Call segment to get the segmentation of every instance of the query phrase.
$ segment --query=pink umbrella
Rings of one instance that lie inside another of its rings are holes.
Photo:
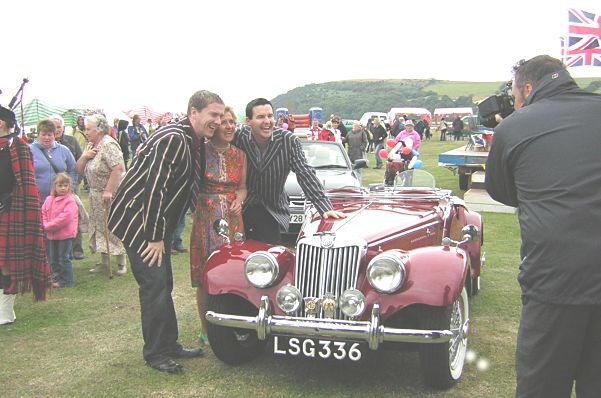
[[[145,123],[150,118],[154,124],[159,124],[163,121],[167,122],[171,120],[172,116],[171,112],[159,112],[152,110],[147,106],[141,106],[143,107],[133,109],[126,111],[122,112],[131,118],[135,115],[140,116],[142,122]]]

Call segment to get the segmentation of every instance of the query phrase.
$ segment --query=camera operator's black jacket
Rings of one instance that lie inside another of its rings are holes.
[[[518,278],[524,295],[545,303],[589,305],[601,305],[601,96],[581,90],[566,72],[545,76],[533,89],[524,106],[503,120],[496,128],[486,167],[485,187],[492,198],[505,204],[517,207],[522,238],[520,274]]]

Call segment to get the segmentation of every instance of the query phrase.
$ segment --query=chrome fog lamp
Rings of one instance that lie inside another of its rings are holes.
[[[371,286],[378,291],[382,293],[392,293],[399,289],[405,278],[405,267],[400,257],[395,253],[383,253],[373,258],[367,268],[367,278]]]
[[[302,296],[300,291],[294,286],[288,283],[287,285],[280,288],[276,295],[276,302],[279,308],[284,312],[289,315],[295,313],[301,305],[302,300]]]
[[[260,288],[268,287],[277,279],[279,268],[276,258],[271,253],[264,251],[257,251],[248,257],[245,262],[245,275],[248,281],[254,286]]]
[[[354,289],[346,289],[342,294],[339,299],[339,306],[341,311],[347,316],[352,318],[360,316],[364,312],[366,300],[365,297],[361,291]]]

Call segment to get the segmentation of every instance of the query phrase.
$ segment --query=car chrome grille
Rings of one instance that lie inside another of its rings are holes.
[[[356,288],[361,255],[359,246],[351,246],[324,248],[316,245],[299,242],[296,254],[296,265],[295,284],[304,297],[323,298],[332,294],[336,300],[340,297],[341,293],[350,288]],[[337,307],[335,318],[340,319],[347,319]]]

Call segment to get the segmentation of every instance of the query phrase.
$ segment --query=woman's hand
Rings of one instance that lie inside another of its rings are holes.
[[[93,146],[92,144],[88,144],[88,146],[86,150],[84,151],[82,155],[85,159],[90,160],[94,158],[97,154],[98,153],[98,149],[94,147]]]
[[[236,199],[231,203],[229,211],[233,214],[231,215],[238,216],[241,214],[243,203],[244,202],[237,199]]]
[[[112,201],[113,195],[113,193],[105,189],[102,194],[102,202],[104,207],[107,208],[109,207]]]

